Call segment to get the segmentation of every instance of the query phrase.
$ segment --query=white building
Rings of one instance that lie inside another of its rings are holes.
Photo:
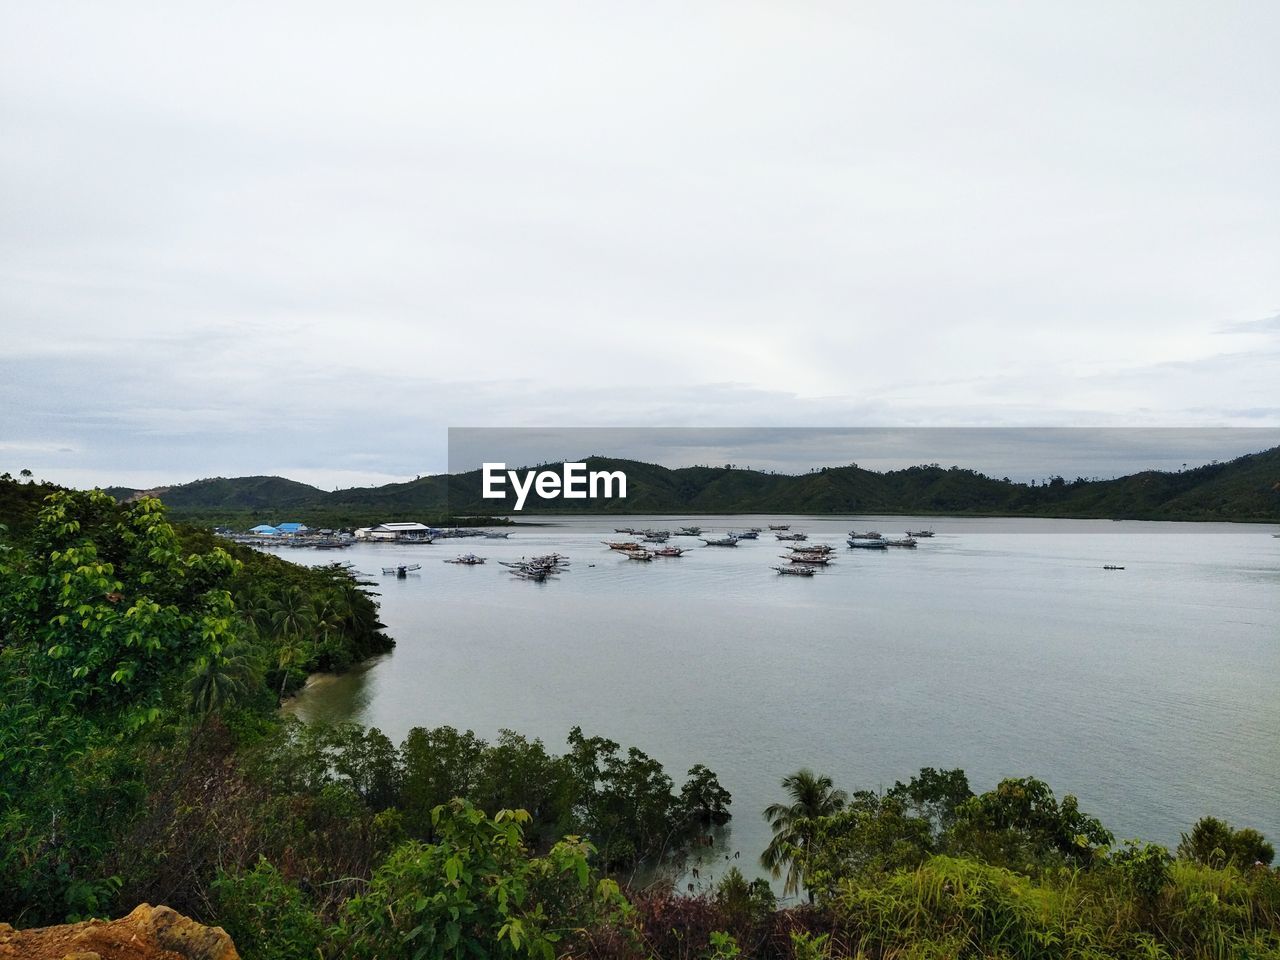
[[[385,523],[369,528],[362,528],[356,531],[356,538],[377,541],[420,542],[431,542],[433,538],[432,529],[418,522],[396,522],[394,523]]]

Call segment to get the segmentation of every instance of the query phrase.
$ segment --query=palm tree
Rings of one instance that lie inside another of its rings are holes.
[[[206,656],[199,663],[187,686],[190,699],[189,707],[192,714],[204,718],[220,710],[230,702],[243,694],[249,689],[251,680],[257,672],[257,665],[245,647],[240,644],[233,644],[219,653]]]
[[[775,879],[780,877],[786,866],[785,896],[798,894],[802,884],[801,866],[796,856],[807,847],[811,834],[813,819],[832,815],[842,810],[847,801],[846,791],[834,789],[831,777],[815,775],[810,769],[802,769],[784,778],[781,783],[791,802],[770,804],[763,814],[775,834],[759,860]],[[810,891],[810,902],[814,898]]]

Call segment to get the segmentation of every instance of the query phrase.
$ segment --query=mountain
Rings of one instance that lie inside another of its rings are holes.
[[[590,470],[622,470],[628,479],[626,500],[542,500],[531,494],[521,514],[514,513],[514,495],[503,501],[482,499],[480,471],[425,477],[408,482],[330,492],[279,477],[216,478],[147,492],[160,498],[179,519],[236,525],[295,519],[313,526],[348,526],[411,518],[439,522],[455,517],[563,513],[670,513],[984,515],[1280,522],[1280,451],[1279,447],[1233,460],[1175,473],[1148,471],[1103,482],[1055,477],[1049,483],[1032,485],[991,478],[973,470],[927,465],[880,473],[852,465],[822,468],[797,476],[706,465],[674,469],[648,463],[595,457],[585,460]],[[109,492],[123,500],[141,492],[115,487]],[[542,466],[559,471],[560,463]]]

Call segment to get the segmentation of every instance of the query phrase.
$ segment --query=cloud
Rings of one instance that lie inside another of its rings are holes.
[[[1210,11],[1188,1],[1153,11],[1099,4],[1035,11],[1004,1],[977,13],[940,2],[910,9],[720,3],[584,10],[571,4],[445,7],[384,0],[361,12],[321,4],[224,5],[216,18],[187,7],[158,19],[147,3],[6,6],[0,23],[0,439],[74,447],[41,455],[47,468],[113,478],[297,471],[334,483],[442,469],[448,425],[1054,425],[1257,423],[1271,407],[1266,356],[1221,353],[1221,317],[1262,316],[1275,308],[1280,187],[1268,162],[1280,125],[1271,97],[1280,69],[1266,40],[1280,30],[1280,8]],[[1274,316],[1236,331],[1273,334]]]

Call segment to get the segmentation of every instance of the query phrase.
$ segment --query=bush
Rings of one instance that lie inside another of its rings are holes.
[[[261,960],[298,960],[317,957],[324,940],[323,926],[308,898],[267,860],[262,859],[249,871],[231,874],[220,872],[213,884],[215,913],[219,922],[231,936],[243,956]]]

